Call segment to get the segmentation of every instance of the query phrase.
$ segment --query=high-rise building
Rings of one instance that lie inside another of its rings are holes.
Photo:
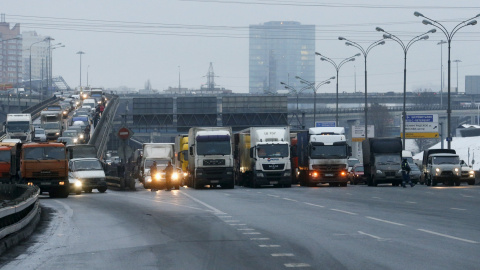
[[[15,24],[13,28],[10,28],[10,24],[5,22],[5,15],[2,13],[0,23],[0,89],[10,88],[18,84],[22,83],[22,42],[20,34],[20,24]]]
[[[39,35],[34,31],[28,31],[22,33],[23,45],[23,76],[24,80],[29,80],[30,78],[35,81],[36,80],[41,80],[43,75],[45,78],[46,74],[46,61],[48,58],[48,48],[49,44],[46,40],[47,36],[43,36]],[[30,69],[31,71],[31,77],[30,74]]]
[[[258,25],[250,25],[249,38],[249,93],[255,94],[274,93],[279,90],[285,90],[284,86],[279,83],[284,82],[292,86],[298,90],[305,86],[295,79],[295,76],[299,76],[306,80],[314,82],[315,78],[315,25],[302,25],[298,22],[288,21],[273,21]]]

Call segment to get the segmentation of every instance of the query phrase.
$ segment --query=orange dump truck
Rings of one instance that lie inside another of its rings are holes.
[[[14,183],[18,181],[18,171],[20,152],[19,154],[20,148],[20,144],[16,143],[12,143],[0,142],[0,183]]]
[[[65,198],[69,195],[68,164],[65,145],[61,143],[55,143],[47,142],[45,143],[27,143],[22,145],[20,160],[20,182],[23,183],[38,186],[42,192],[48,192],[51,197],[56,197]]]

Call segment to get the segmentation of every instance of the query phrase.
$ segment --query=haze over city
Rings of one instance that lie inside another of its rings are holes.
[[[311,24],[316,26],[316,51],[337,61],[358,53],[357,49],[345,46],[337,37],[342,36],[366,46],[382,38],[382,33],[374,30],[378,27],[398,36],[406,43],[412,38],[433,28],[422,24],[422,19],[413,15],[415,10],[442,23],[450,30],[461,21],[471,18],[479,13],[477,1],[403,1],[386,5],[384,1],[343,1],[336,3],[321,1],[254,1],[250,0],[224,1],[209,0],[117,1],[55,1],[3,0],[0,11],[11,25],[19,23],[22,31],[34,31],[43,36],[50,36],[66,46],[53,52],[53,76],[61,75],[72,88],[79,85],[79,51],[85,51],[82,60],[82,79],[85,83],[88,68],[89,85],[108,88],[127,87],[141,90],[149,79],[153,89],[162,90],[172,87],[178,87],[180,74],[181,87],[198,88],[205,83],[209,64],[213,63],[216,84],[237,93],[249,93],[249,26],[272,21],[295,21],[306,25]],[[428,89],[440,91],[440,46],[436,44],[446,37],[438,31],[427,40],[416,43],[409,49],[407,57],[407,90]],[[368,56],[369,92],[401,92],[403,88],[403,52],[398,43],[387,40],[386,44],[373,49]],[[464,92],[465,75],[479,75],[480,55],[476,50],[480,42],[480,26],[476,25],[461,30],[453,37],[451,60],[458,60],[459,92]],[[364,91],[364,67],[363,56],[346,65],[340,70],[340,92]],[[316,80],[320,81],[336,75],[332,66],[316,57]],[[335,84],[322,86],[320,92],[335,93]],[[443,45],[444,75],[446,84],[447,47]],[[452,62],[452,87],[456,86],[456,65]],[[296,74],[292,74],[288,79],[292,80]]]

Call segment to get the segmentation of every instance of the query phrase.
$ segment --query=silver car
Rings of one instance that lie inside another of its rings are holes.
[[[35,127],[35,132],[34,136],[33,141],[40,142],[45,142],[47,141],[46,136],[45,130],[42,128],[37,127],[36,129]]]

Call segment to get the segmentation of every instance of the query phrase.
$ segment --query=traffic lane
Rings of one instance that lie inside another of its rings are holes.
[[[276,262],[270,254],[252,250],[250,238],[222,221],[212,210],[188,198],[178,196],[179,191],[167,192],[163,191],[153,192],[148,191],[131,193],[108,191],[104,194],[95,193],[72,196],[64,200],[50,199],[45,197],[41,199],[42,208],[52,209],[51,219],[44,230],[32,236],[24,246],[25,251],[2,266],[2,269],[50,269],[81,268],[93,269],[97,268],[140,269],[269,269],[278,268],[272,261]]]
[[[249,226],[261,232],[266,238],[274,239],[287,249],[295,246],[300,248],[295,256],[300,256],[302,260],[315,266],[327,262],[336,267],[347,266],[351,268],[356,268],[359,261],[365,261],[365,266],[374,267],[384,267],[401,269],[406,266],[418,268],[444,268],[448,266],[452,268],[460,265],[470,268],[476,264],[475,259],[478,252],[478,242],[415,227],[415,225],[404,224],[387,219],[377,218],[378,214],[385,215],[390,217],[403,209],[396,207],[385,212],[374,211],[367,216],[344,210],[338,202],[319,204],[273,194],[277,191],[281,193],[289,189],[242,189],[243,193],[224,191],[224,197],[236,201],[237,204],[229,203],[207,192],[194,193],[203,200],[221,205],[227,214],[235,213],[232,218],[245,226]],[[413,214],[407,221],[421,220],[422,216]],[[410,262],[403,262],[408,257]],[[469,258],[463,259],[464,254]],[[283,238],[285,242],[278,240]]]

